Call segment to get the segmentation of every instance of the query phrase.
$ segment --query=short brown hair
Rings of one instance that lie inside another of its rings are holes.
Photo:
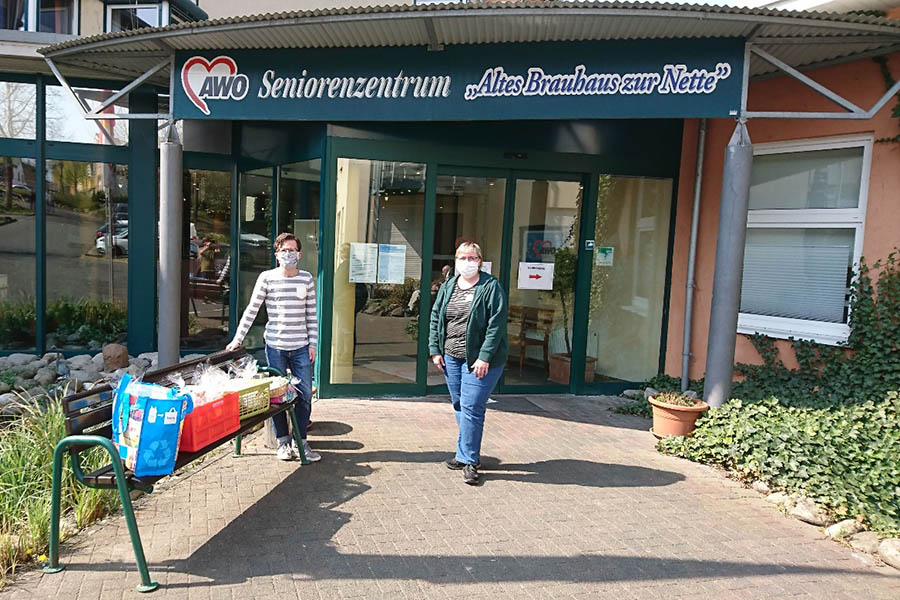
[[[298,251],[301,250],[301,244],[297,237],[290,233],[285,232],[278,235],[274,242],[274,247],[275,251],[279,251],[286,241],[295,241],[297,245]]]

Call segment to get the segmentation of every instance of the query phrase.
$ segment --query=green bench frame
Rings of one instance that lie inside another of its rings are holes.
[[[72,471],[78,482],[87,487],[97,489],[116,489],[119,495],[141,579],[137,592],[152,592],[160,585],[151,580],[129,492],[136,489],[151,494],[154,484],[165,476],[139,478],[125,467],[111,438],[112,403],[114,390],[110,385],[99,385],[88,390],[67,397],[62,400],[65,417],[66,436],[55,447],[53,459],[49,557],[43,571],[47,573],[58,573],[66,567],[59,562],[59,525],[60,521],[62,468],[65,455],[69,455]],[[241,420],[239,429],[195,452],[179,453],[176,459],[175,472],[229,441],[234,440],[233,457],[241,457],[241,437],[268,419],[283,412],[288,412],[293,426],[294,437],[299,448],[301,464],[309,464],[304,452],[295,411],[296,400],[270,406],[267,412]],[[149,383],[161,383],[177,373],[187,377],[200,364],[224,366],[246,356],[246,350],[242,349],[220,352],[162,369],[145,373],[142,380]],[[93,447],[103,447],[111,458],[111,463],[91,473],[84,473],[79,454]],[[276,368],[260,367],[261,371],[282,375]]]

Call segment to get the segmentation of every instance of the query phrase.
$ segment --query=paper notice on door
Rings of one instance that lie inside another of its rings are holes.
[[[492,273],[492,262],[484,261],[482,263],[481,271],[490,274]]]
[[[371,243],[350,243],[350,250],[349,283],[376,283],[377,261],[377,255],[378,251],[377,244]]]
[[[595,262],[597,266],[610,267],[614,266],[614,247],[597,247],[596,249]]]
[[[378,262],[377,283],[400,284],[404,283],[405,277],[406,253],[406,245],[379,244],[378,249]]]
[[[520,262],[518,274],[518,289],[548,290],[552,290],[554,267],[555,263],[525,262]]]

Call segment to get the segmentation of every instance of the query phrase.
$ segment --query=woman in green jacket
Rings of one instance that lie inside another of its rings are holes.
[[[508,354],[507,331],[507,302],[499,280],[481,270],[483,258],[480,246],[472,242],[463,242],[456,250],[455,275],[440,287],[432,308],[430,325],[429,350],[433,362],[445,375],[459,431],[456,455],[445,463],[449,469],[462,470],[465,483],[476,486],[479,482],[480,451],[487,400],[502,373]]]

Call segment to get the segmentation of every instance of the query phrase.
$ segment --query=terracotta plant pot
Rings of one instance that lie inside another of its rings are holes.
[[[553,382],[568,385],[570,381],[571,357],[566,354],[551,354],[549,358],[549,374],[548,379]],[[585,365],[584,382],[589,383],[594,382],[594,377],[596,358],[587,356]]]
[[[679,406],[657,401],[655,397],[651,397],[649,401],[653,407],[653,425],[650,431],[658,438],[672,435],[677,436],[690,436],[695,428],[695,423],[699,416],[709,408],[708,404],[700,400],[693,406]]]

